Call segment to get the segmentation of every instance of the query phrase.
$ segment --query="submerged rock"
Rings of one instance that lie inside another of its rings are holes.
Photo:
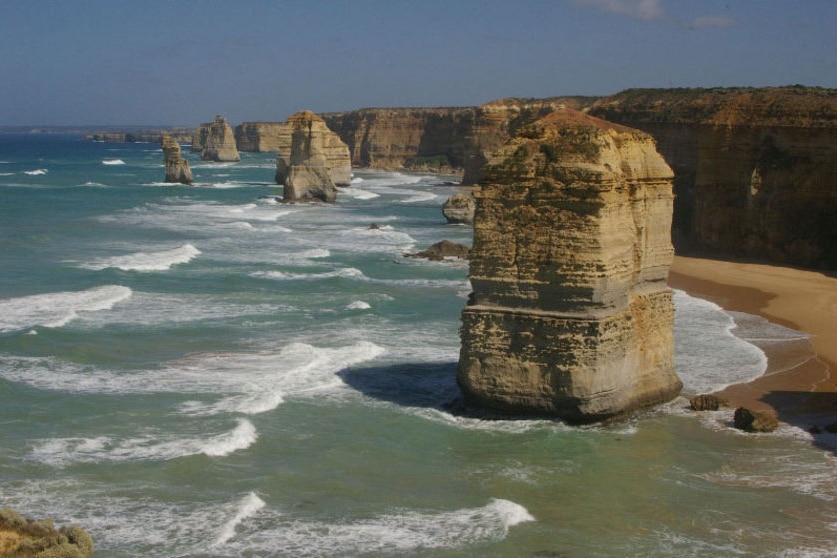
[[[462,343],[457,380],[464,393],[477,404],[514,413],[557,416],[574,423],[613,419],[674,398],[682,387],[673,367],[673,301],[666,279],[673,256],[670,234],[672,211],[672,173],[647,134],[566,109],[558,110],[524,128],[489,160],[483,171],[484,180],[476,194],[477,204],[470,268],[473,296],[463,312]]]
[[[162,149],[164,153],[165,175],[165,182],[174,183],[191,184],[193,180],[192,173],[187,160],[182,157],[180,146],[176,139],[168,135],[164,135],[161,141]]]
[[[778,419],[769,413],[751,410],[744,407],[740,407],[735,410],[734,417],[734,427],[740,430],[753,433],[766,433],[773,432],[778,426]]]
[[[462,193],[457,193],[448,198],[442,207],[442,211],[448,223],[453,224],[466,224],[471,225],[473,224],[476,205],[474,198],[470,195]]]
[[[64,527],[56,530],[51,520],[30,520],[7,508],[0,510],[0,556],[7,558],[88,558],[93,555],[94,546],[92,537],[84,530],[76,526]]]
[[[336,200],[338,186],[349,186],[351,182],[351,167],[348,148],[326,125],[323,119],[310,111],[302,111],[288,118],[288,125],[292,128],[290,153],[278,153],[276,161],[276,182],[284,186],[284,202],[316,200],[332,203]]]

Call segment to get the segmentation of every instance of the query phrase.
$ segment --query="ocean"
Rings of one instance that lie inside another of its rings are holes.
[[[834,449],[814,445],[809,433],[787,424],[771,435],[745,435],[731,428],[731,411],[693,414],[685,398],[617,425],[574,427],[547,420],[491,421],[452,415],[444,405],[455,398],[460,316],[470,290],[466,262],[433,262],[403,257],[443,239],[470,244],[471,228],[445,224],[440,205],[458,189],[449,177],[355,170],[352,187],[340,191],[336,205],[282,205],[271,154],[243,153],[240,163],[204,163],[186,150],[197,185],[164,185],[163,155],[158,145],[93,143],[61,135],[0,135],[0,507],[11,507],[28,516],[81,525],[93,535],[99,557],[452,556],[534,557],[697,556],[819,557],[837,555],[837,460]],[[802,359],[810,356],[810,341],[804,334],[676,292],[676,365],[688,396],[772,373],[764,349],[783,343]]]

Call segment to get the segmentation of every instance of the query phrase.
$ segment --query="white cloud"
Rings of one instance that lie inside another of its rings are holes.
[[[661,19],[664,15],[664,11],[661,5],[661,0],[574,0],[579,4],[593,6],[604,12],[625,15],[636,19],[647,20]]]
[[[702,17],[699,17],[691,22],[691,26],[696,27],[730,27],[735,26],[739,23],[735,19],[727,16],[706,16]]]

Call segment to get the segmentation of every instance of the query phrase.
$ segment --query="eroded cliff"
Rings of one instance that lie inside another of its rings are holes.
[[[673,369],[673,303],[665,279],[674,254],[670,239],[672,203],[672,174],[649,135],[567,109],[559,109],[521,130],[487,162],[477,200],[470,277],[474,292],[469,305],[464,309],[458,381],[465,394],[478,404],[513,413],[555,415],[576,423],[613,418],[672,399],[682,386]]]
[[[273,153],[289,153],[292,139],[292,129],[287,123],[277,122],[246,122],[236,126],[234,133],[238,150],[246,152]]]
[[[674,226],[680,240],[677,248],[707,250],[720,254],[763,259],[802,266],[837,269],[837,136],[837,91],[799,86],[776,88],[682,89],[668,90],[629,90],[596,102],[589,112],[612,121],[641,129],[655,136],[660,151],[675,171],[675,211]]]
[[[330,129],[334,130],[349,147],[353,165],[359,167],[385,169],[402,169],[441,172],[465,172],[464,182],[471,184],[478,180],[476,172],[486,156],[508,140],[516,129],[562,106],[579,107],[593,100],[581,97],[544,99],[503,99],[475,107],[429,108],[369,108],[341,113],[330,113],[322,115]]]

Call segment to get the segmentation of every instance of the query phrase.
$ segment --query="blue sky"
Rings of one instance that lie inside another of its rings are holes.
[[[93,0],[0,0],[0,125],[163,124],[193,126],[223,113],[233,124],[254,120],[282,121],[297,110],[334,111],[376,106],[469,106],[508,96],[607,95],[631,87],[765,86],[797,83],[837,88],[837,0],[356,0],[348,1],[260,0],[233,2]]]

